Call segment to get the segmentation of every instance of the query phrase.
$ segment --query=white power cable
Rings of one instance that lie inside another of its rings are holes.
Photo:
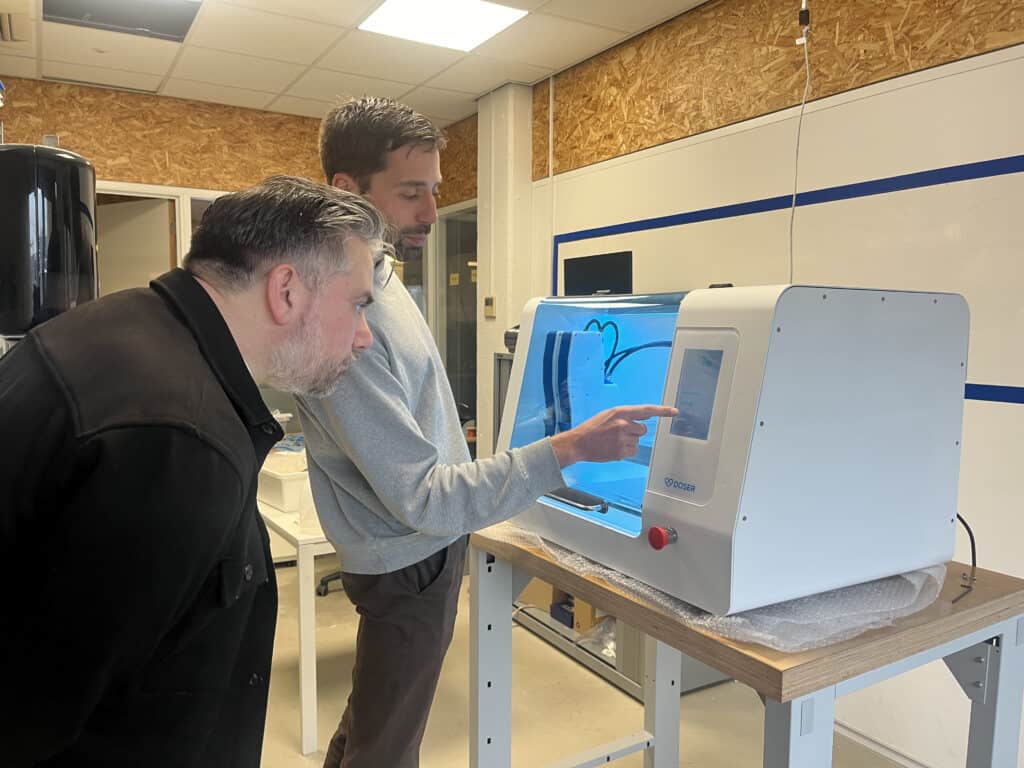
[[[4,107],[5,101],[5,87],[2,81],[0,81],[0,108]],[[0,144],[4,144],[4,126],[2,120],[0,120]],[[1,350],[0,354],[2,354]]]
[[[809,38],[810,28],[808,10],[808,0],[803,0],[801,7],[801,23],[805,22],[802,37],[796,40],[797,44],[803,46],[806,73],[805,84],[798,120],[794,165],[794,180],[791,204],[791,210],[789,232],[789,259],[790,263],[789,278],[791,284],[794,279],[794,230],[799,168],[800,144],[804,112],[811,85],[811,73],[809,61]]]

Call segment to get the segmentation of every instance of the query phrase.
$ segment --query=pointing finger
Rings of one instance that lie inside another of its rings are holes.
[[[648,405],[636,405],[634,406],[621,406],[616,409],[619,416],[636,421],[640,421],[648,419],[652,417],[673,417],[678,414],[678,410],[670,406]]]

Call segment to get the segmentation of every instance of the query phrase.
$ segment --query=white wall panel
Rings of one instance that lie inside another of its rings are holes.
[[[871,86],[808,105],[804,120],[799,181],[801,193],[1004,158],[1013,173],[876,194],[797,208],[793,271],[794,282],[953,291],[965,294],[973,313],[968,382],[1024,388],[1024,98],[1024,45]],[[792,109],[534,183],[533,218],[533,272],[552,274],[552,236],[783,196],[792,192],[796,109]],[[634,251],[634,291],[687,289],[721,281],[743,284],[787,282],[790,271],[788,209],[641,231],[623,232],[560,244],[559,258],[626,250]],[[1024,404],[967,401],[959,508],[976,529],[981,566],[1024,577],[1024,496],[1018,479],[1024,462]],[[920,763],[938,768],[964,765],[968,708],[964,696],[943,666],[935,665],[838,701],[837,718],[850,728]],[[956,556],[969,559],[966,537],[960,537]]]
[[[174,205],[174,200],[141,198],[139,200],[99,205],[97,209],[98,264],[100,296],[131,288],[143,287],[170,269],[175,251],[171,235],[169,208]]]
[[[564,282],[563,272],[565,258],[628,250],[632,250],[634,261],[634,292],[658,292],[704,288],[713,283],[730,282],[736,285],[756,285],[789,283],[788,261],[777,251],[773,254],[762,249],[757,243],[781,240],[788,225],[788,213],[773,212],[747,217],[740,226],[733,219],[704,222],[690,225],[596,238],[562,245],[559,250],[559,286]]]

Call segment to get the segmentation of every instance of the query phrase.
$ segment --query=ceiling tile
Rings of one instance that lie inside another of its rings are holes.
[[[260,92],[243,88],[172,78],[161,89],[160,94],[165,96],[224,104],[255,109],[262,109],[275,97],[275,93]]]
[[[42,73],[43,77],[93,84],[110,86],[144,91],[155,92],[163,79],[162,75],[149,74],[70,63],[49,61],[42,61]]]
[[[265,58],[309,65],[325,52],[342,32],[341,28],[241,7],[206,1],[203,5],[186,40],[190,45],[223,50]]]
[[[16,13],[11,15],[11,23],[13,30],[14,40],[10,42],[0,42],[0,54],[9,55],[34,57],[36,53],[37,21],[26,13]],[[3,13],[12,13],[5,9]],[[4,4],[0,3],[0,8]]]
[[[328,102],[294,97],[285,95],[278,98],[265,108],[270,111],[303,116],[321,119],[332,106],[334,102]]]
[[[371,78],[317,69],[313,69],[308,72],[288,90],[287,95],[334,103],[339,97],[368,95],[397,98],[410,91],[414,86],[409,84]]]
[[[9,42],[0,42],[0,55],[15,56],[34,58],[37,54],[34,33],[32,39],[23,41]]]
[[[464,56],[463,52],[404,40],[361,30],[356,30],[344,36],[316,66],[322,68],[402,82],[419,83],[435,75]]]
[[[450,90],[466,92],[478,96],[488,92],[508,82],[532,84],[550,75],[553,70],[519,62],[492,59],[474,54],[470,54],[425,84],[430,86]]]
[[[524,10],[531,11],[536,11],[549,0],[500,0],[499,4]]]
[[[420,87],[402,97],[401,101],[408,106],[422,113],[457,120],[475,113],[477,109],[476,100],[464,93],[425,87]]]
[[[559,16],[613,28],[625,32],[637,32],[680,14],[700,4],[706,0],[631,0],[627,3],[620,0],[552,0],[543,8],[544,14]]]
[[[479,47],[474,52],[485,56],[518,61],[559,70],[585,59],[611,46],[624,37],[621,33],[575,21],[539,14],[530,14]]]
[[[320,0],[226,0],[228,3],[282,15],[345,27],[355,27],[367,17],[379,0],[331,0],[327,2]]]
[[[4,0],[0,5],[0,12],[4,13],[29,15],[33,18],[38,18],[38,10],[36,0]]]
[[[0,54],[0,75],[5,75],[10,77],[37,78],[37,59],[19,56],[12,56]]]
[[[269,60],[233,53],[186,45],[171,74],[173,78],[244,88],[256,91],[280,93],[306,69],[301,65]]]
[[[42,39],[41,58],[46,61],[71,63],[101,68],[123,70],[131,73],[165,75],[180,48],[180,44],[169,41],[44,21],[42,25]]]

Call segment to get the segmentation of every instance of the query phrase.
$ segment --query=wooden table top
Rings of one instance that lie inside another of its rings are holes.
[[[856,638],[822,648],[798,653],[787,653],[756,644],[733,641],[686,624],[667,607],[629,593],[595,576],[582,575],[563,566],[540,548],[509,542],[503,537],[486,529],[472,535],[472,545],[590,603],[639,630],[715,668],[778,702],[785,702],[908,657],[1009,618],[1024,614],[1024,580],[979,568],[974,590],[956,603],[952,601],[962,593],[961,574],[970,568],[957,562],[947,563],[947,574],[941,594],[928,608],[898,620],[891,626],[865,632]]]

